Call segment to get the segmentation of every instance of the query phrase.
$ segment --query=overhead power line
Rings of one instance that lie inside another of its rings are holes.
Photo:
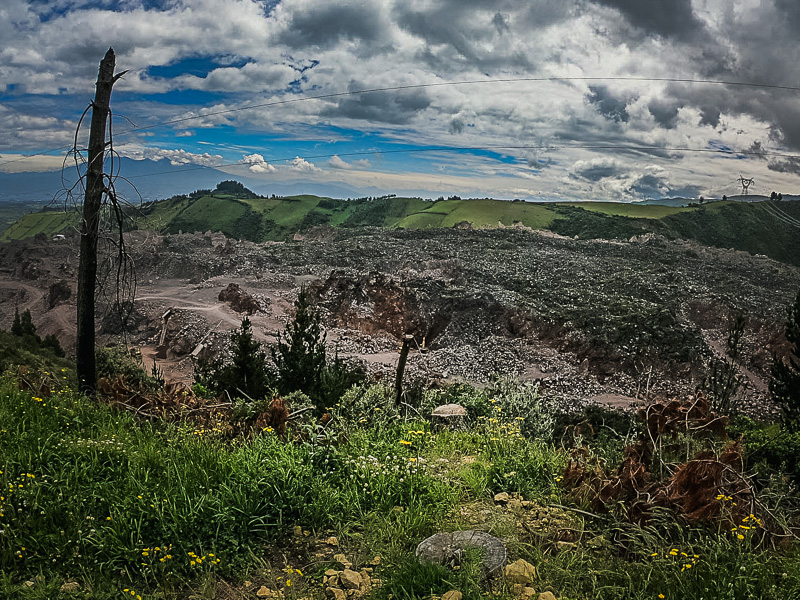
[[[551,77],[525,77],[437,82],[380,87],[324,94],[264,102],[246,106],[207,112],[202,114],[185,116],[145,126],[135,127],[119,132],[118,135],[160,127],[209,117],[262,108],[316,100],[323,100],[369,93],[400,91],[451,86],[494,84],[501,83],[546,82],[594,81],[641,82],[681,83],[748,87],[794,91],[800,91],[800,86],[789,86],[773,84],[763,84],[722,80],[678,78],[618,77],[555,76]]]

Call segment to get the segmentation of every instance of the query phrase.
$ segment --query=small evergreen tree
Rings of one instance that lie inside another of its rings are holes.
[[[15,310],[15,317],[11,329],[11,333],[17,336],[23,336],[27,335],[36,336],[36,327],[33,325],[30,310],[26,309],[24,313],[20,314],[17,308]]]
[[[231,337],[233,349],[232,375],[238,383],[238,388],[252,398],[258,398],[266,396],[270,387],[271,379],[266,366],[266,357],[259,342],[254,339],[250,320],[246,316],[242,321],[239,331],[233,331]]]
[[[792,346],[786,359],[782,360],[776,356],[773,357],[772,378],[769,387],[771,393],[775,401],[782,409],[784,422],[791,431],[800,430],[800,290],[793,304],[790,308],[788,319],[786,323],[786,339]]]
[[[239,329],[232,331],[231,336],[232,361],[227,365],[220,360],[198,364],[195,380],[217,392],[227,391],[232,397],[242,393],[255,400],[264,398],[270,394],[273,382],[273,378],[267,366],[265,354],[260,343],[254,339],[250,320],[245,317],[242,321]]]
[[[22,336],[22,329],[20,315],[18,309],[19,308],[15,308],[15,314],[13,322],[10,330],[13,335],[18,336]]]
[[[738,409],[736,395],[744,380],[739,373],[739,366],[740,344],[746,325],[746,321],[743,315],[735,315],[729,325],[727,343],[727,355],[726,359],[714,358],[710,361],[707,374],[700,387],[708,393],[711,400],[712,410],[725,415],[731,415],[736,413]]]
[[[56,357],[60,357],[61,358],[65,357],[65,353],[63,349],[60,345],[60,342],[55,334],[49,334],[42,340],[41,345],[43,349],[50,349]]]
[[[320,314],[311,302],[310,293],[306,288],[302,288],[295,303],[295,318],[286,325],[286,330],[280,336],[276,347],[272,348],[272,357],[277,369],[279,391],[284,394],[300,390],[315,400],[320,400],[323,396],[323,384],[326,367],[326,337],[320,324]]]
[[[26,346],[29,350],[33,348],[49,349],[57,358],[66,356],[55,334],[51,334],[47,336],[42,340],[36,333],[36,328],[32,321],[30,310],[26,309],[21,315],[15,308],[15,316],[10,330],[13,335],[27,339],[20,342],[22,346]]]

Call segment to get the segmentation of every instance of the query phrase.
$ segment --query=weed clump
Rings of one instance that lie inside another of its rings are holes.
[[[785,332],[786,340],[792,346],[785,361],[773,356],[772,379],[770,383],[770,390],[777,404],[782,408],[784,423],[789,430],[795,432],[800,430],[800,290],[789,312]]]

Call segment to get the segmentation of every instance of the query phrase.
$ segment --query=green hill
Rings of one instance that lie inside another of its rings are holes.
[[[148,204],[130,212],[132,227],[168,233],[218,231],[228,236],[253,241],[283,240],[316,226],[345,227],[385,227],[410,229],[447,228],[466,223],[476,228],[520,225],[538,230],[548,230],[564,236],[585,238],[624,239],[647,233],[656,233],[675,239],[691,239],[706,245],[743,250],[800,266],[800,202],[713,202],[700,206],[679,207],[601,202],[534,203],[485,199],[454,199],[434,201],[392,196],[343,200],[307,195],[268,198],[258,196],[235,182],[224,182],[215,190],[203,190]],[[52,235],[76,226],[79,215],[51,210],[32,213],[21,217],[2,234],[2,241],[25,238],[41,233]]]

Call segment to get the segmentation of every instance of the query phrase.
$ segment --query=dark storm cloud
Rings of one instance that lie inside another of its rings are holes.
[[[730,117],[749,116],[766,124],[770,130],[770,136],[773,141],[794,150],[800,150],[800,105],[797,101],[796,93],[788,90],[749,88],[734,86],[719,86],[674,84],[667,87],[662,102],[679,106],[696,107],[700,112],[700,125],[709,125],[715,128],[725,128],[723,115]]]
[[[572,178],[585,180],[591,182],[597,182],[612,177],[618,177],[625,174],[626,170],[615,161],[608,159],[601,159],[601,160],[586,162],[579,162],[573,168],[570,174]]]
[[[344,5],[336,3],[327,3],[321,6],[309,6],[306,10],[296,9],[292,11],[288,28],[282,33],[278,41],[290,47],[297,48],[315,46],[321,48],[329,48],[335,45],[341,40],[361,40],[367,42],[375,42],[384,34],[385,28],[380,12],[375,5],[365,4]]]
[[[700,125],[708,125],[714,128],[718,127],[720,122],[721,112],[720,106],[710,105],[705,105],[707,106],[700,105],[699,108],[701,116]]]
[[[672,103],[661,100],[653,100],[648,106],[649,112],[660,126],[666,129],[673,129],[677,126],[677,121],[679,106]]]
[[[693,12],[691,0],[594,0],[596,3],[617,9],[623,14],[630,24],[647,32],[665,37],[686,38],[703,29],[703,25]]]
[[[590,93],[587,97],[588,101],[593,104],[598,112],[605,117],[616,122],[628,122],[630,117],[627,111],[627,100],[615,96],[610,92],[606,86],[598,85],[589,86]]]
[[[520,3],[509,0],[441,0],[422,7],[411,6],[407,3],[396,3],[392,16],[397,25],[406,32],[424,41],[426,45],[417,57],[435,69],[450,69],[456,66],[472,66],[485,72],[497,69],[524,69],[528,72],[535,70],[538,57],[529,56],[513,43],[507,46],[503,42],[504,38],[513,41],[568,18],[576,12],[575,5],[561,0],[540,0],[527,7],[520,7]]]
[[[795,0],[774,0],[774,5],[781,15],[784,18],[789,22],[792,27],[796,27],[800,26],[800,4]]]
[[[474,16],[472,20],[464,19],[465,11],[448,11],[445,5],[438,5],[427,11],[410,11],[396,15],[398,25],[408,33],[422,39],[426,43],[425,48],[417,54],[420,59],[438,70],[452,67],[460,63],[475,66],[483,70],[509,65],[509,57],[501,53],[488,52],[483,44],[498,34],[495,16],[485,15]],[[530,63],[523,57],[519,55],[510,59],[517,66],[527,67]]]
[[[786,159],[778,159],[770,160],[767,165],[768,169],[771,171],[782,173],[789,173],[797,175],[800,175],[800,159],[798,158],[791,157]]]
[[[628,188],[631,193],[635,195],[648,197],[661,197],[668,194],[670,188],[668,182],[665,177],[658,175],[646,174],[638,177]]]
[[[412,91],[374,92],[360,94],[339,100],[335,107],[329,107],[321,112],[322,117],[343,117],[353,119],[395,124],[406,124],[420,111],[428,108],[431,104],[431,100],[425,90],[410,90]],[[350,84],[350,90],[364,89],[362,85]]]
[[[497,12],[493,18],[492,23],[497,30],[501,34],[510,30],[507,17],[499,12]]]

